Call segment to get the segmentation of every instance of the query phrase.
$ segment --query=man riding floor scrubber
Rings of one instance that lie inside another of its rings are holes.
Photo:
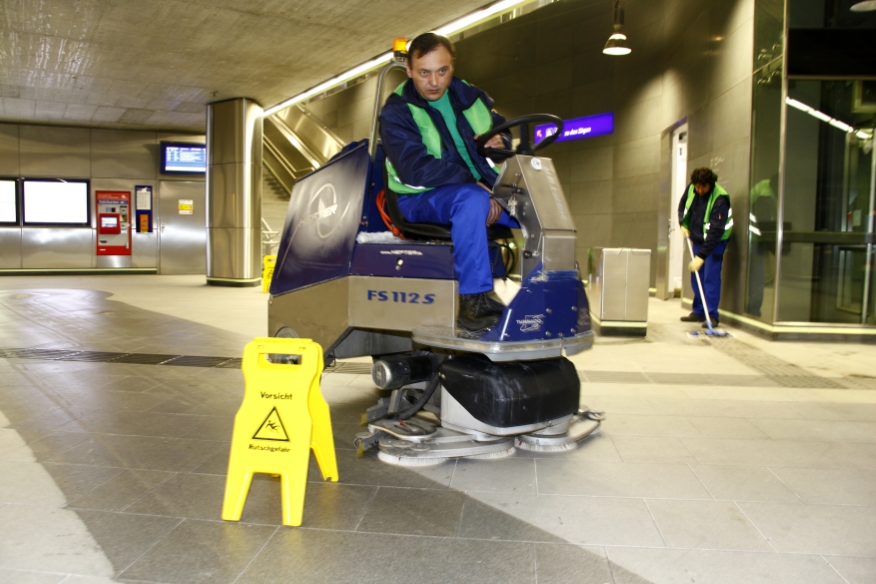
[[[385,156],[377,140],[378,101],[371,140],[351,144],[325,166],[297,181],[293,190],[270,290],[269,329],[273,336],[311,338],[322,345],[327,359],[373,356],[372,379],[383,395],[367,412],[368,430],[357,435],[356,443],[363,451],[378,447],[380,459],[393,464],[428,465],[459,457],[495,458],[514,454],[515,448],[544,451],[570,450],[600,427],[601,414],[580,406],[580,384],[576,369],[566,356],[591,348],[593,338],[588,303],[575,259],[575,226],[551,160],[533,155],[563,132],[561,119],[543,114],[520,117],[489,129],[478,137],[479,152],[495,159],[505,158],[491,192],[503,212],[520,226],[519,232],[491,228],[490,252],[493,275],[500,279],[505,305],[498,304],[496,324],[478,336],[459,330],[458,278],[448,225],[407,223],[394,192],[385,188]],[[532,146],[529,126],[538,122],[556,125],[556,133]],[[494,137],[519,126],[520,142],[516,149],[496,148]],[[381,70],[376,93],[379,97],[387,72],[404,65],[394,61]],[[404,240],[389,233],[385,218]]]

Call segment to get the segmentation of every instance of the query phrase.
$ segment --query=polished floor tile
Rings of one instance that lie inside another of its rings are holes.
[[[23,570],[15,570],[0,568],[0,580],[6,584],[59,584],[64,581],[70,582],[66,573],[53,573]]]
[[[689,466],[681,464],[637,463],[617,463],[561,461],[541,459],[537,461],[538,494],[591,496],[600,497],[633,497],[654,498],[713,499]]]
[[[607,547],[608,559],[652,582],[679,584],[683,583],[736,584],[846,584],[824,559],[816,555],[785,554],[675,549],[654,549],[619,547]],[[637,581],[621,576],[615,573],[615,584],[632,584]]]
[[[462,491],[516,492],[531,494],[536,493],[536,463],[534,459],[512,457],[507,459],[489,461],[471,460],[461,460],[457,461],[450,487]]]
[[[470,493],[471,497],[496,509],[505,512],[538,528],[575,544],[648,546],[663,547],[665,544],[644,501],[634,498],[580,497],[558,496],[516,495],[501,493]]]
[[[823,556],[838,573],[850,584],[871,584],[876,578],[876,558],[870,557],[836,556],[827,555]]]
[[[602,425],[604,431],[614,436],[625,435],[654,436],[699,436],[703,435],[699,429],[682,416],[672,416],[616,414],[606,418]]]
[[[720,550],[757,551],[773,551],[769,544],[733,502],[718,501],[662,500],[648,499],[647,504],[669,548],[690,548]]]
[[[77,497],[71,499],[68,504],[68,508],[101,510],[106,511],[121,511],[139,499],[166,480],[175,475],[169,471],[133,470],[122,470],[101,484]]]
[[[75,512],[50,506],[24,505],[11,504],[0,508],[0,523],[3,535],[0,547],[0,567],[15,569],[112,576],[114,569],[101,547]]]
[[[758,419],[753,422],[771,437],[780,440],[796,439],[805,440],[845,441],[858,442],[876,442],[876,422],[833,420],[792,420]]]
[[[611,435],[612,440],[623,461],[629,463],[675,463],[692,464],[699,461],[687,446],[682,437],[650,436]]]
[[[847,555],[876,556],[876,508],[847,506],[741,502],[739,507],[776,550],[780,552]]]
[[[773,472],[806,503],[832,505],[855,505],[876,507],[876,470],[815,469],[793,468],[776,468]]]
[[[719,465],[693,465],[692,469],[714,498],[718,500],[749,501],[764,501],[785,502],[789,503],[800,502],[800,498],[794,492],[783,480],[767,467],[759,466]]]
[[[120,411],[100,410],[59,427],[56,431],[77,432],[87,432],[105,434],[117,434],[129,436],[144,436],[176,438],[189,433],[209,419],[205,416],[182,414],[171,414],[140,411]],[[199,434],[191,437],[198,439],[211,439]]]
[[[176,517],[161,517],[102,511],[80,510],[76,514],[97,541],[100,541],[102,550],[112,564],[117,573],[122,572],[179,524],[182,520]]]
[[[49,459],[49,461],[88,465],[172,471],[180,472],[189,470],[223,447],[222,443],[210,441],[102,434],[93,436],[88,440]]]
[[[708,438],[683,438],[681,439],[700,463],[705,464],[755,465],[774,466],[790,466],[820,468],[845,468],[876,469],[876,457],[870,456],[856,444],[832,442],[794,440],[751,440]]]
[[[531,544],[428,537],[365,534],[302,529],[278,531],[240,577],[237,584],[260,584],[271,581],[321,584],[327,582],[390,584],[407,584],[414,582],[453,584],[476,582],[483,584],[536,584],[536,556]],[[292,548],[298,553],[287,553]]]
[[[710,437],[723,438],[752,439],[765,439],[770,437],[765,432],[757,427],[754,423],[746,418],[726,418],[725,417],[688,417],[687,420],[700,431],[702,435]]]
[[[564,539],[521,520],[494,507],[470,497],[465,497],[461,521],[458,533],[459,537],[474,539],[560,543],[565,543]]]
[[[457,491],[444,490],[380,487],[368,506],[364,516],[358,526],[357,531],[403,535],[422,535],[448,537],[455,537],[459,530],[465,495]]]
[[[118,576],[122,579],[142,580],[178,584],[221,584],[234,582],[277,529],[276,527],[220,522],[185,520],[139,558]],[[184,554],[179,553],[181,549],[187,550]]]

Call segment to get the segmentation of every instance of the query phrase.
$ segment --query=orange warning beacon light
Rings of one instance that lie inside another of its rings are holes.
[[[407,47],[408,41],[404,38],[395,38],[393,42],[393,52],[396,57],[402,57],[407,54]]]

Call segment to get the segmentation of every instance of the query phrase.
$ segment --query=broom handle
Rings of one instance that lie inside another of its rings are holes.
[[[709,314],[709,310],[706,302],[703,288],[701,280],[698,271],[694,272],[696,279],[701,298],[701,301],[705,310],[705,316],[708,326],[709,330],[713,329]],[[689,237],[686,238],[686,240],[690,253],[692,259],[694,258],[694,254],[691,241]]]

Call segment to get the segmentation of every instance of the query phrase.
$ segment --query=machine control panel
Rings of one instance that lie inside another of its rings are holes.
[[[131,226],[130,219],[131,193],[127,191],[96,191],[97,237],[96,251],[98,256],[117,255],[123,256],[131,254]]]

